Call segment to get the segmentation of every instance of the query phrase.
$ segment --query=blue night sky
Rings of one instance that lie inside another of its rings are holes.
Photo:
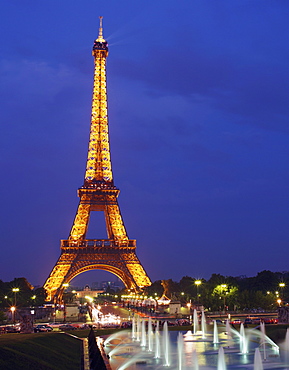
[[[83,183],[89,134],[93,69],[92,44],[98,33],[98,16],[103,15],[104,36],[109,44],[107,68],[110,140],[115,185],[121,190],[119,202],[129,237],[137,240],[137,254],[152,281],[171,278],[177,281],[184,275],[209,278],[212,273],[253,276],[265,269],[276,271],[289,270],[289,199],[288,195],[289,75],[289,2],[285,0],[206,0],[178,1],[162,0],[58,1],[14,0],[1,2],[0,94],[1,124],[1,259],[0,280],[9,281],[16,277],[25,277],[34,285],[43,285],[60,253],[60,240],[68,237],[78,203],[77,190]],[[96,215],[89,230],[89,238],[102,238],[104,219]],[[102,272],[90,272],[82,275],[82,282],[97,281]]]

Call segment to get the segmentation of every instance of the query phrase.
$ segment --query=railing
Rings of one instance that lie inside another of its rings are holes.
[[[136,247],[136,240],[128,240],[120,241],[112,239],[88,239],[84,240],[77,241],[69,240],[61,240],[61,248],[85,249],[86,248],[101,249],[101,248],[105,249],[109,248],[120,249],[135,249]]]

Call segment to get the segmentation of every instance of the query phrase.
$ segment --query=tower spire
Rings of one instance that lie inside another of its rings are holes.
[[[106,40],[103,38],[103,34],[102,21],[103,17],[101,15],[99,18],[100,20],[99,33],[98,37],[96,41],[99,42],[103,42]]]

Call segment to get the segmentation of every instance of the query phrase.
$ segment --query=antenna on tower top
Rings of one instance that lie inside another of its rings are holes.
[[[103,33],[102,22],[103,17],[101,15],[99,18],[100,20],[99,33],[98,37],[96,41],[100,42],[104,42],[105,41],[103,37]]]

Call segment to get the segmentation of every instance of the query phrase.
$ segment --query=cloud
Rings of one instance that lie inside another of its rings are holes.
[[[250,55],[246,60],[246,55],[239,59],[237,55],[233,56],[229,54],[217,55],[199,50],[183,50],[178,53],[179,45],[174,45],[170,47],[153,49],[149,50],[146,60],[140,63],[136,60],[117,60],[114,67],[124,78],[141,81],[146,84],[150,93],[166,95],[179,95],[185,98],[192,104],[197,104],[205,100],[210,107],[218,110],[238,124],[248,124],[271,130],[289,132],[287,122],[289,114],[289,107],[285,98],[289,95],[289,78],[286,67],[278,62],[267,61],[266,57],[252,61]]]
[[[9,103],[15,107],[15,99],[21,104],[21,108],[27,107],[27,110],[31,110],[31,106],[37,107],[37,104],[46,105],[52,102],[55,103],[56,98],[63,89],[75,86],[79,89],[83,84],[84,77],[79,74],[77,70],[70,68],[63,64],[50,64],[47,62],[27,59],[19,60],[8,60],[2,59],[0,63],[0,74],[2,83],[0,92],[2,101]]]
[[[52,64],[42,61],[24,59],[15,61],[7,60],[0,61],[0,74],[1,82],[0,94],[2,117],[2,125],[4,137],[2,135],[3,147],[8,148],[19,149],[19,143],[21,147],[31,144],[43,147],[47,141],[56,140],[61,132],[66,132],[77,125],[77,116],[83,115],[83,110],[87,106],[89,113],[89,108],[90,90],[87,95],[85,91],[87,80],[83,75],[73,68],[69,68],[63,64]]]

